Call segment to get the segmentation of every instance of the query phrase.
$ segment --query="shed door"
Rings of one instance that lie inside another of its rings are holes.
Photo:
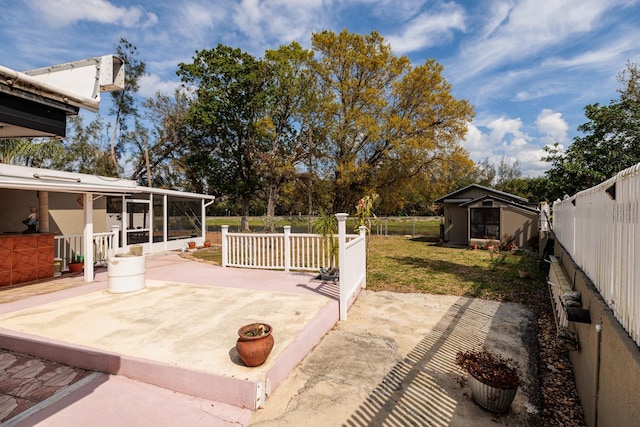
[[[500,208],[493,208],[484,207],[480,208],[470,208],[470,237],[478,239],[491,239],[500,240]]]

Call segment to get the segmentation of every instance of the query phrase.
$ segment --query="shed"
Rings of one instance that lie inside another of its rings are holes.
[[[446,242],[464,245],[475,243],[481,245],[489,243],[504,245],[511,243],[520,248],[537,244],[540,212],[535,207],[531,206],[526,198],[479,185],[472,184],[436,200],[444,205],[444,225],[441,231],[441,238]]]

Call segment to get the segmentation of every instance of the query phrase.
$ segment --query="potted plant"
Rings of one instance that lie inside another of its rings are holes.
[[[332,215],[320,210],[319,216],[314,222],[313,227],[315,233],[322,235],[322,244],[325,251],[325,255],[329,262],[329,266],[327,267],[320,268],[321,280],[336,280],[339,276],[339,271],[336,266],[337,262],[339,247],[338,240],[336,236],[337,232],[337,223],[336,218]]]
[[[529,272],[527,266],[527,259],[525,254],[521,255],[521,259],[518,271],[519,278],[523,279],[529,277]]]
[[[272,335],[272,327],[265,323],[253,323],[242,326],[238,331],[239,338],[236,343],[236,349],[240,358],[246,366],[253,367],[262,365],[268,357],[274,345],[274,339]]]
[[[196,248],[196,244],[195,241],[189,241],[188,243],[187,241],[188,247],[188,249],[192,250]]]
[[[455,363],[462,367],[469,375],[469,384],[471,388],[473,398],[481,407],[494,412],[504,412],[508,410],[516,394],[520,381],[520,373],[516,362],[511,359],[506,359],[499,355],[487,351],[483,349],[457,352]]]
[[[75,256],[71,257],[68,262],[68,267],[70,272],[75,273],[82,272],[84,265],[83,258],[80,254]]]
[[[208,248],[211,247],[211,242],[207,241],[206,241],[203,243],[204,247],[204,248]]]

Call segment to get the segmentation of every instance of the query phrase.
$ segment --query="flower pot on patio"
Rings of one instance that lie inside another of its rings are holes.
[[[78,273],[83,271],[83,269],[84,263],[80,262],[73,262],[68,264],[69,271],[73,273]]]
[[[207,241],[204,242],[204,247],[207,248],[211,247],[211,242]]]
[[[464,352],[458,352],[456,356],[456,363],[467,371],[473,399],[482,407],[493,412],[505,412],[509,409],[516,394],[520,382],[518,367],[514,361],[483,350],[471,350]]]
[[[191,241],[187,243],[188,245],[188,249],[192,250],[196,248],[196,243]]]
[[[112,293],[122,293],[131,292],[143,289],[145,285],[146,264],[144,256],[116,256],[108,260],[108,291]]]
[[[240,358],[246,366],[254,367],[262,365],[268,357],[274,345],[274,339],[271,333],[272,329],[270,325],[263,323],[252,323],[241,327],[238,331],[239,338],[236,343],[236,349]]]

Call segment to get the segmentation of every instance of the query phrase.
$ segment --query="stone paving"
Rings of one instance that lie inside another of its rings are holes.
[[[90,374],[91,372],[42,359],[11,352],[0,348],[0,424],[5,422],[59,392]],[[4,287],[0,288],[0,304],[20,300],[31,296],[44,294],[83,285],[83,275],[66,273],[57,278]]]
[[[8,420],[59,392],[90,374],[91,372],[38,358],[14,353],[4,350],[0,350],[0,424]]]

